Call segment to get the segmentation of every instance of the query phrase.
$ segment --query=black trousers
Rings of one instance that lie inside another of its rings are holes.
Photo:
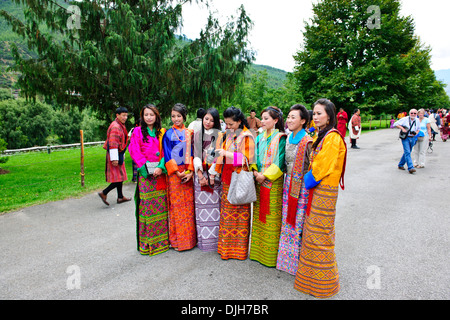
[[[112,190],[116,188],[117,188],[117,194],[119,199],[122,198],[123,198],[122,188],[123,184],[123,182],[114,182],[116,183],[112,183],[106,188],[102,191],[104,195],[106,195]]]

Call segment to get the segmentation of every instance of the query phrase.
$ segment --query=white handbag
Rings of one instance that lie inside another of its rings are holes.
[[[159,163],[160,162],[150,162],[148,160],[145,164],[148,177],[149,176],[153,175],[156,168]]]
[[[233,172],[231,177],[231,181],[227,197],[227,199],[231,204],[236,205],[242,205],[251,203],[257,200],[255,184],[252,172],[246,171],[242,169],[240,173]],[[247,166],[248,168],[248,163],[246,158],[244,156]]]

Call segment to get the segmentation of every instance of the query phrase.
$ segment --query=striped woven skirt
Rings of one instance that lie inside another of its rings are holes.
[[[296,216],[296,220],[295,227],[286,222],[288,210],[288,197],[291,179],[291,175],[287,175],[285,181],[283,191],[282,222],[279,246],[276,269],[295,275],[297,270],[302,238],[302,233],[309,192],[306,188],[302,188],[297,207]]]
[[[144,255],[148,255],[152,256],[167,251],[169,248],[168,221],[168,209],[166,201],[166,190],[157,190],[157,180],[152,177],[147,179],[139,175],[135,196],[136,207],[137,237],[137,248],[140,253]]]
[[[279,244],[281,226],[282,208],[283,178],[273,181],[270,194],[269,214],[266,215],[266,222],[264,223],[259,219],[260,199],[260,188],[256,187],[257,193],[257,200],[254,204],[251,239],[250,254],[249,259],[255,260],[268,267],[275,267],[277,263],[277,259]]]
[[[312,295],[318,298],[327,298],[337,294],[340,288],[338,271],[335,254],[335,216],[336,204],[338,196],[338,187],[331,186],[327,186],[319,184],[314,190],[312,201],[310,214],[305,221],[298,269],[296,275],[294,287],[295,289],[304,293]]]
[[[213,251],[217,251],[220,217],[220,200],[222,188],[221,184],[216,183],[212,192],[202,191],[200,184],[199,184],[197,175],[194,175],[195,210],[197,234],[197,245],[200,250],[206,252]]]
[[[125,162],[120,165],[116,166],[113,166],[111,161],[110,158],[109,152],[106,152],[105,174],[106,180],[109,183],[122,182],[128,180],[125,166]]]
[[[168,176],[168,192],[169,214],[169,235],[170,245],[174,248],[179,251],[192,249],[196,245],[197,241],[194,206],[194,192],[192,179],[185,183],[181,183],[181,179],[175,174],[173,174]],[[185,170],[185,166],[180,164],[179,169],[180,173]]]
[[[224,182],[222,183],[223,189],[221,197],[221,212],[219,229],[218,252],[221,256],[222,259],[232,259],[245,260],[248,256],[248,249],[251,209],[250,204],[244,205],[231,205],[227,199],[229,185]]]

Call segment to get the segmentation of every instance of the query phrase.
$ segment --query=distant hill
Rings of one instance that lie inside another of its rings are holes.
[[[12,72],[8,72],[6,69],[14,63],[11,53],[11,43],[14,42],[18,47],[21,54],[27,57],[35,56],[37,55],[29,51],[25,41],[19,36],[13,32],[10,27],[3,18],[0,18],[0,87],[7,88],[13,88],[18,78],[18,74]],[[276,89],[282,87],[286,79],[287,72],[269,66],[252,64],[248,70],[246,75],[248,79],[252,75],[264,70],[266,70],[268,74],[268,87],[271,89]],[[10,0],[0,0],[0,8],[12,14],[22,20],[24,16],[21,6],[17,5]],[[63,4],[63,0],[57,0],[56,2]],[[185,41],[191,41],[188,39],[182,39]]]
[[[248,70],[246,75],[248,77],[258,72],[266,70],[268,74],[268,84],[267,84],[270,89],[276,89],[282,87],[284,84],[287,76],[287,72],[283,70],[264,65],[252,64]]]
[[[444,70],[439,70],[435,71],[436,76],[437,80],[439,80],[445,83],[447,86],[445,89],[447,93],[449,96],[450,98],[450,69],[446,69]]]

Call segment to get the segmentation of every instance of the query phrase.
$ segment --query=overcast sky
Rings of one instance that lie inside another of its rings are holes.
[[[305,21],[309,21],[312,16],[312,3],[318,0],[212,0],[212,6],[218,11],[217,15],[223,24],[230,15],[236,16],[237,10],[242,3],[254,24],[250,37],[251,46],[257,53],[255,63],[270,66],[291,72],[295,64],[292,56],[300,49],[303,38],[302,33]],[[402,16],[412,15],[416,26],[415,32],[424,44],[432,48],[432,66],[433,70],[450,69],[450,28],[449,24],[450,6],[450,0],[402,0]],[[194,39],[198,37],[200,29],[205,25],[208,11],[204,5],[195,3],[191,6],[186,5],[183,10],[184,26],[182,32],[189,38]]]

